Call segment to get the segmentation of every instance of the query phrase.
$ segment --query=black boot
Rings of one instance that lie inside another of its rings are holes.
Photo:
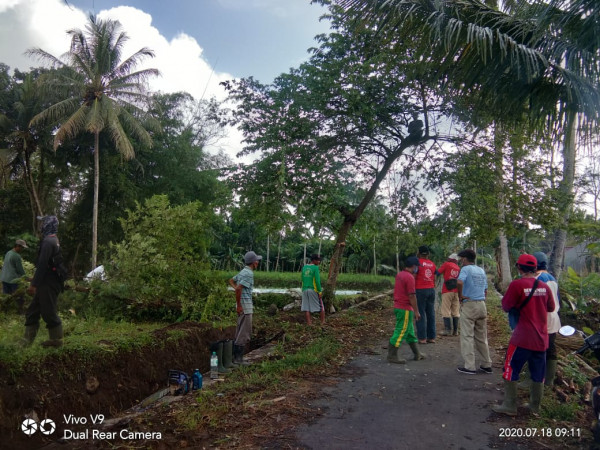
[[[452,334],[451,325],[451,318],[447,317],[443,317],[444,329],[440,334],[444,336],[449,336]]]
[[[223,365],[224,341],[220,341],[218,344],[217,348],[218,364],[218,372],[219,374],[223,374],[230,373],[230,370]]]
[[[453,326],[453,334],[454,336],[458,336],[459,332],[458,333],[459,325],[459,317],[454,317],[452,318]]]
[[[223,366],[228,369],[234,368],[235,366],[232,361],[233,357],[233,341],[231,340],[225,340],[223,346]]]
[[[233,363],[239,365],[240,365],[246,366],[250,364],[246,362],[243,359],[244,350],[244,346],[242,345],[238,345],[234,344],[233,347],[233,352],[234,358]]]

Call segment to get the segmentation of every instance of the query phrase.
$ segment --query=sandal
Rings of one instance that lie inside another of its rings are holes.
[[[426,344],[427,342],[427,340],[419,340],[419,342],[418,340],[419,344]]]
[[[434,344],[436,343],[435,339],[427,339],[426,342],[429,343]]]

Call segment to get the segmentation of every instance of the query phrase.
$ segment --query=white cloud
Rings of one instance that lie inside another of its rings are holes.
[[[169,41],[152,24],[152,16],[136,8],[123,6],[101,11],[98,18],[118,20],[129,37],[124,49],[124,58],[144,47],[152,49],[156,56],[145,61],[143,68],[157,68],[163,75],[150,81],[150,88],[154,91],[170,92],[183,91],[188,92],[198,99],[215,97],[220,100],[225,99],[225,93],[219,82],[234,78],[229,73],[215,72],[210,65],[203,57],[203,49],[196,40],[185,33],[181,33]],[[56,56],[60,56],[69,49],[69,38],[66,31],[75,28],[84,29],[88,17],[82,11],[66,4],[63,0],[0,0],[0,61],[10,66],[25,71],[42,63],[23,54],[29,48],[38,47]],[[241,149],[239,133],[233,132],[218,146],[232,156]]]

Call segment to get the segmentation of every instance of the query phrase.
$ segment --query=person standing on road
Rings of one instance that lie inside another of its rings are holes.
[[[546,352],[546,367],[544,384],[547,386],[553,386],[556,374],[558,359],[556,347],[556,339],[558,331],[561,327],[561,323],[559,315],[560,303],[559,290],[557,280],[547,270],[547,264],[548,262],[546,254],[542,252],[536,252],[532,254],[537,259],[537,269],[536,273],[537,279],[546,283],[551,289],[555,303],[554,311],[548,313],[547,323],[548,327],[548,348]]]
[[[442,300],[441,311],[444,324],[444,331],[440,334],[448,336],[451,335],[457,336],[460,314],[460,304],[458,296],[457,283],[457,279],[461,269],[457,266],[458,256],[456,253],[452,253],[448,258],[438,269],[435,273],[443,276],[444,282],[442,288]]]
[[[486,301],[488,284],[486,275],[483,269],[475,265],[476,255],[474,251],[469,248],[458,253],[459,261],[462,266],[457,282],[458,295],[461,303],[460,320],[460,339],[461,353],[465,364],[457,368],[459,372],[467,374],[476,374],[475,355],[476,351],[481,362],[480,370],[487,374],[492,374],[492,363],[489,351],[487,335],[487,314]]]
[[[512,281],[502,299],[502,309],[507,312],[514,308],[519,308],[519,318],[511,336],[506,354],[503,372],[504,385],[505,389],[503,404],[491,408],[495,412],[515,416],[517,412],[517,383],[521,370],[527,361],[532,381],[530,389],[530,402],[527,406],[533,414],[538,414],[543,392],[543,383],[546,370],[546,351],[548,347],[548,313],[554,311],[555,304],[551,288],[544,282],[536,279],[537,261],[533,255],[521,254],[517,261],[517,268],[522,278]]]
[[[28,248],[26,242],[20,239],[17,239],[13,248],[6,253],[4,259],[1,273],[0,274],[0,281],[2,281],[3,291],[4,294],[12,294],[18,289],[18,279],[23,277],[25,274],[22,263],[22,258],[20,254],[24,249]]]
[[[435,306],[435,277],[436,267],[434,263],[428,259],[430,251],[428,246],[424,245],[419,247],[418,254],[420,265],[416,277],[415,285],[418,308],[421,320],[417,321],[417,328],[418,342],[422,344],[429,343],[435,343],[436,333]]]
[[[306,321],[308,325],[312,325],[311,313],[316,312],[320,312],[320,319],[321,325],[325,325],[325,311],[322,299],[322,289],[320,280],[319,265],[321,261],[320,255],[314,254],[311,257],[311,263],[304,265],[301,272],[302,288],[302,300],[301,311],[305,311]]]
[[[28,294],[33,295],[33,299],[26,312],[25,331],[23,342],[25,346],[32,344],[38,332],[40,317],[45,321],[49,335],[49,340],[42,342],[43,347],[61,347],[63,343],[63,331],[62,322],[57,311],[59,294],[63,291],[63,284],[57,271],[59,264],[62,264],[62,256],[57,235],[59,222],[55,215],[41,217],[42,224],[41,228],[42,240],[39,247],[35,273],[30,285],[27,290]]]
[[[229,280],[229,284],[234,290],[236,294],[237,310],[238,316],[233,349],[233,353],[234,363],[240,365],[247,365],[243,360],[244,346],[250,341],[252,330],[253,307],[252,294],[254,283],[254,276],[253,271],[257,269],[262,257],[254,252],[249,250],[244,257],[245,267],[239,273]]]
[[[417,300],[415,290],[415,281],[414,274],[419,268],[419,259],[414,256],[406,258],[404,271],[399,272],[396,276],[394,290],[394,311],[396,318],[396,325],[392,336],[389,341],[387,361],[391,363],[402,364],[406,363],[406,360],[398,358],[398,353],[399,347],[404,340],[408,343],[414,355],[414,360],[421,360],[426,357],[419,352],[413,326],[413,317],[418,323],[421,318],[417,305]]]

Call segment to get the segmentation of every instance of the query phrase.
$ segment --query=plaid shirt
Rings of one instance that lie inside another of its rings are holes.
[[[247,265],[245,268],[232,278],[237,285],[242,285],[241,302],[244,314],[253,314],[252,290],[253,292],[254,278],[253,272]]]

